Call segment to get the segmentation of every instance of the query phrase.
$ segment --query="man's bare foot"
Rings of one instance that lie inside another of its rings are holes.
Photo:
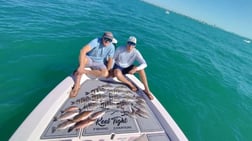
[[[80,88],[76,88],[74,86],[70,93],[69,97],[72,98],[77,96]]]
[[[147,96],[150,100],[153,100],[154,99],[153,94],[149,91],[144,91]]]
[[[134,86],[130,89],[135,92],[137,91],[137,88]]]
[[[130,89],[135,92],[137,91],[137,88],[132,84],[128,86],[130,87]]]

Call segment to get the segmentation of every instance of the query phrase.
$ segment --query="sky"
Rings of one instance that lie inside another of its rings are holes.
[[[229,32],[231,32],[239,35],[245,38],[246,39],[252,39],[252,0],[142,0],[151,3],[180,14],[185,15],[198,20],[203,21],[211,25],[214,25]]]

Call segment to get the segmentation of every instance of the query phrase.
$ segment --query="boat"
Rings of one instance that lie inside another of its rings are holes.
[[[69,98],[69,94],[74,84],[74,78],[72,75],[68,76],[53,89],[35,108],[28,116],[9,139],[11,141],[95,141],[175,141],[188,141],[188,139],[170,115],[154,95],[154,100],[149,100],[147,96],[143,93],[144,86],[134,75],[126,74],[126,77],[139,89],[135,92],[131,91],[128,87],[115,78],[107,78],[100,79],[96,78],[92,78],[84,74],[81,79],[81,87],[76,98]]]
[[[249,44],[250,43],[252,42],[250,40],[244,39],[243,41]]]

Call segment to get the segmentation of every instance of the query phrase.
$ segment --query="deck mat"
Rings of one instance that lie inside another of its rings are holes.
[[[100,135],[109,135],[113,133],[118,134],[138,133],[143,132],[162,132],[163,130],[160,124],[146,103],[142,95],[144,93],[140,90],[136,92],[131,91],[128,87],[121,83],[109,81],[95,80],[86,80],[81,86],[80,90],[77,97],[66,100],[54,117],[50,122],[45,130],[41,136],[41,139],[45,139],[66,138],[72,137]]]

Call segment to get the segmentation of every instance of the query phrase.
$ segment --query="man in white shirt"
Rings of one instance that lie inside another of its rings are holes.
[[[114,76],[118,78],[117,79],[123,82],[128,85],[131,89],[132,91],[136,91],[137,89],[129,80],[125,78],[124,74],[130,73],[129,74],[139,73],[140,77],[141,80],[144,85],[145,89],[144,91],[150,100],[154,99],[153,98],[151,91],[149,89],[146,75],[144,70],[147,66],[146,62],[139,51],[135,48],[136,46],[137,39],[133,36],[130,36],[127,42],[127,45],[125,46],[118,47],[115,52],[114,59],[115,62],[114,67]],[[139,64],[138,66],[134,66],[133,64],[136,60]]]

